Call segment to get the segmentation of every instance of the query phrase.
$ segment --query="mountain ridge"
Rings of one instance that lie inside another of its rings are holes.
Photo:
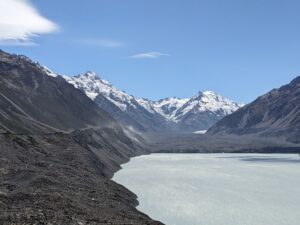
[[[199,92],[191,98],[183,98],[172,97],[161,99],[156,101],[145,98],[137,98],[117,89],[107,81],[102,79],[94,72],[89,71],[72,77],[67,76],[63,76],[68,82],[86,93],[87,96],[89,97],[116,119],[127,126],[130,126],[133,120],[133,127],[140,131],[165,132],[193,132],[207,129],[220,119],[241,107],[242,105],[221,96],[212,91]],[[117,107],[110,108],[109,106],[111,103]],[[107,103],[106,98],[110,103]]]
[[[299,126],[300,128],[300,77],[298,76],[289,83],[279,88],[274,89],[267,93],[259,97],[254,101],[246,105],[246,106],[227,116],[218,122],[208,130],[208,134],[213,135],[237,135],[241,136],[246,135],[252,135],[264,137],[282,138],[295,143],[300,143]]]
[[[123,125],[139,132],[148,133],[146,132],[154,133],[158,132],[163,133],[191,133],[206,130],[223,117],[235,111],[245,104],[239,104],[233,101],[223,97],[212,91],[199,92],[194,96],[190,98],[167,97],[156,101],[145,98],[138,98],[118,89],[107,81],[103,79],[96,73],[91,71],[73,76],[68,76],[55,73],[48,68],[35,62],[39,66],[50,76],[55,77],[59,76],[63,77],[66,81],[82,91],[101,108],[107,112]]]

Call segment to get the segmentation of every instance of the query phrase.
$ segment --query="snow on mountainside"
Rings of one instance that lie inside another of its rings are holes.
[[[243,105],[241,103],[241,105],[231,100],[225,98],[219,95],[212,91],[207,91],[203,92],[200,92],[189,100],[176,112],[175,117],[177,120],[181,117],[192,111],[193,112],[195,113],[200,112],[206,112],[219,113],[225,115],[223,116],[230,114],[238,109]]]
[[[174,97],[170,98],[168,98],[160,100],[159,101],[154,103],[154,107],[158,113],[159,113],[164,116],[168,120],[176,122],[175,113],[190,99],[182,99]]]
[[[57,77],[59,75],[55,73],[45,66],[42,65],[38,62],[32,60],[28,57],[24,55],[18,55],[20,56],[13,54],[11,55],[16,56],[17,56],[21,59],[33,64],[35,64],[35,66],[36,66],[44,72],[49,76],[53,77]]]
[[[244,105],[239,104],[231,100],[225,98],[211,91],[206,91],[204,92],[200,92],[195,96],[190,99],[182,99],[174,97],[170,98],[163,99],[158,101],[153,101],[145,99],[138,99],[139,103],[145,107],[150,113],[157,112],[165,118],[170,121],[177,122],[185,115],[192,112],[195,113],[209,112],[213,113],[220,114],[220,116],[224,116],[230,114],[238,109]]]
[[[142,105],[151,113],[157,113],[159,114],[169,121],[171,121],[176,122],[175,115],[178,109],[179,109],[190,99],[182,99],[174,97],[170,97],[172,98],[168,98],[162,99],[158,101],[153,101],[145,99],[138,99],[138,102]]]
[[[101,107],[111,114],[118,120],[125,121],[126,125],[130,125],[134,121],[145,129],[152,126],[153,130],[168,129],[184,131],[193,131],[206,130],[215,123],[226,115],[230,114],[238,109],[242,106],[235,102],[225,98],[211,91],[200,92],[195,96],[189,99],[186,98],[182,99],[174,97],[170,98],[162,99],[158,101],[154,101],[142,98],[137,98],[117,89],[108,82],[102,79],[95,73],[90,71],[73,77],[63,76],[69,83],[85,92],[88,97],[94,101]],[[45,67],[44,70],[47,70],[49,75],[54,77],[54,73]]]
[[[143,107],[149,112],[152,113],[156,113],[156,111],[153,106],[154,102],[154,101],[144,98],[140,98],[136,99],[139,104]]]
[[[186,130],[195,132],[201,130],[206,130],[218,121],[224,117],[232,113],[244,105],[239,104],[235,102],[225,98],[211,91],[206,91],[204,92],[200,92],[189,100],[180,108],[176,112],[173,117],[174,121],[179,124],[182,130]]]
[[[103,109],[107,112],[117,120],[124,125],[129,128],[133,128],[139,132],[155,132],[167,129],[167,125],[163,117],[157,113],[151,113],[143,106],[138,102],[136,98],[122,91],[120,91],[106,81],[101,79],[96,73],[92,72],[88,72],[83,74],[72,77],[63,76],[69,83],[73,85],[77,88],[85,92],[88,97],[94,101],[99,107]]]
[[[130,105],[135,108],[136,106],[134,102],[135,98],[129,95],[124,92],[120,91],[114,87],[108,82],[106,80],[100,79],[98,75],[93,72],[89,71],[84,74],[79,75],[72,77],[64,76],[64,77],[69,83],[73,85],[77,88],[83,90],[86,94],[87,96],[93,100],[95,100],[98,95],[101,94],[103,95],[109,100],[117,106],[123,111],[127,110],[128,105]]]

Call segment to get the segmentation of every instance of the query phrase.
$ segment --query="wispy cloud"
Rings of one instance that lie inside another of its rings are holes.
[[[17,46],[32,47],[39,46],[38,44],[32,41],[28,40],[25,41],[21,40],[3,40],[5,41],[0,41],[0,46]]]
[[[141,53],[129,56],[129,58],[138,59],[153,59],[158,58],[164,56],[169,56],[169,54],[167,54],[159,52],[143,52],[145,53]]]
[[[32,41],[32,38],[40,34],[44,34],[53,32],[58,30],[58,26],[54,23],[41,15],[35,7],[27,0],[0,0],[0,45],[20,45],[24,46],[35,45]]]
[[[115,40],[107,39],[95,38],[97,39],[87,39],[77,40],[73,42],[80,44],[87,45],[95,47],[104,48],[119,48],[124,46],[125,45],[121,42]]]

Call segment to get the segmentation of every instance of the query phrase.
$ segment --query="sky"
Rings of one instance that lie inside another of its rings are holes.
[[[50,0],[0,0],[0,49],[11,53],[24,54],[46,66],[58,73],[73,76],[89,70],[97,72],[102,78],[107,80],[119,89],[135,96],[156,100],[167,97],[191,97],[199,91],[212,90],[235,101],[247,103],[270,90],[288,83],[300,73],[300,1],[296,0],[183,0]]]

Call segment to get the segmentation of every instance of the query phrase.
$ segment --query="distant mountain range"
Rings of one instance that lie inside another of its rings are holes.
[[[0,77],[2,84],[11,84],[0,86],[2,94],[0,100],[9,107],[5,107],[1,109],[0,119],[1,119],[0,129],[4,130],[8,127],[12,128],[11,120],[13,122],[14,132],[24,132],[36,130],[41,132],[56,131],[64,131],[86,127],[100,126],[98,116],[102,117],[101,124],[105,123],[109,123],[110,119],[104,119],[111,116],[118,121],[129,130],[145,133],[194,133],[192,132],[202,133],[223,117],[235,111],[242,106],[211,91],[201,92],[189,99],[182,99],[173,97],[155,101],[135,97],[117,89],[108,82],[102,79],[95,72],[87,72],[83,74],[72,77],[56,74],[46,67],[41,65],[25,56],[11,55],[1,51],[1,70],[7,74]],[[77,91],[71,90],[73,85]],[[96,103],[92,105],[92,100]],[[82,91],[86,96],[82,95]]]
[[[201,92],[189,99],[182,99],[174,97],[162,99],[158,101],[154,101],[147,99],[137,98],[124,92],[119,90],[108,82],[102,79],[95,72],[88,72],[83,74],[72,77],[67,76],[63,76],[68,82],[86,93],[86,95],[98,104],[103,109],[124,125],[131,127],[139,131],[146,132],[195,132],[208,129],[211,126],[225,116],[239,109],[242,105],[221,96],[211,91]],[[48,71],[51,76],[53,72]]]

